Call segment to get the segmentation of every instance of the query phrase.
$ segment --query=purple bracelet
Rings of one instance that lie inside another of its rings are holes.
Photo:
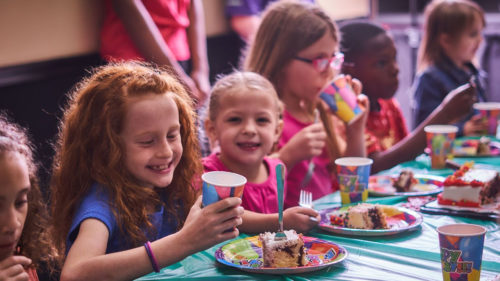
[[[145,244],[144,242],[144,246],[148,255],[154,271],[156,272],[160,272],[158,264],[153,252],[151,248],[150,240],[149,242],[148,240]]]

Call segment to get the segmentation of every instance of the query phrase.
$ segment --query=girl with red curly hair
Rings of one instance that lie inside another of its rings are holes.
[[[57,245],[67,253],[61,273],[61,280],[130,280],[179,261],[192,254],[238,235],[237,225],[241,224],[241,198],[228,198],[201,209],[201,196],[196,198],[196,179],[203,173],[194,121],[195,115],[190,98],[180,82],[168,73],[150,66],[136,63],[109,64],[98,69],[90,77],[79,84],[71,97],[60,127],[51,186],[54,237]]]

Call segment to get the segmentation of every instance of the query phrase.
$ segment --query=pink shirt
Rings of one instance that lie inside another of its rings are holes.
[[[190,8],[190,0],[143,0],[142,2],[154,21],[166,43],[178,61],[184,61],[190,59],[190,53],[188,39],[186,29],[189,25],[188,9]],[[139,50],[137,49],[120,19],[114,11],[110,0],[105,0],[105,15],[100,37],[101,41],[101,46],[100,48],[101,56],[107,60],[144,60],[144,56],[140,54]]]
[[[313,193],[313,201],[333,192],[338,189],[338,184],[336,178],[328,169],[328,165],[333,162],[329,157],[325,149],[320,156],[314,157],[310,160],[306,160],[299,162],[287,173],[286,184],[286,191],[284,207],[287,208],[295,206],[298,206],[298,202],[301,188],[301,183],[307,172],[309,161],[313,161],[315,165],[315,168],[311,179],[304,189]],[[296,134],[301,130],[312,123],[303,123],[296,119],[289,113],[285,109],[283,116],[284,125],[283,130],[278,147],[281,148]]]
[[[248,210],[260,213],[278,213],[277,192],[277,186],[275,168],[278,163],[282,163],[280,159],[265,157],[263,160],[268,170],[269,175],[266,181],[262,183],[254,183],[248,182],[245,186],[242,198],[242,206],[247,210]],[[214,153],[209,156],[203,158],[203,163],[205,172],[214,171],[229,171],[225,165],[220,160],[217,154]]]

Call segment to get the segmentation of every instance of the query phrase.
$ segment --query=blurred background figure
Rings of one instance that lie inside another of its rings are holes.
[[[425,8],[423,37],[420,44],[417,60],[417,76],[413,86],[413,99],[414,126],[418,126],[444,99],[449,91],[472,80],[477,92],[476,101],[486,101],[487,97],[484,89],[485,81],[485,73],[480,70],[476,58],[476,54],[483,39],[483,30],[486,24],[484,12],[477,3],[467,0],[454,0],[450,1],[434,0]],[[458,135],[476,135],[487,130],[487,123],[478,114],[474,117],[472,113],[456,123],[459,128]]]

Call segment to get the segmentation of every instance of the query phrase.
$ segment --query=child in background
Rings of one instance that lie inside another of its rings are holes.
[[[209,106],[209,116],[205,123],[205,127],[211,139],[216,142],[220,148],[220,153],[214,153],[203,159],[205,171],[231,171],[245,176],[247,180],[242,197],[242,205],[245,210],[243,217],[243,224],[239,227],[240,231],[255,233],[267,231],[274,231],[276,227],[278,207],[277,194],[276,167],[282,160],[267,156],[271,151],[273,146],[278,140],[281,131],[282,123],[279,119],[280,110],[279,99],[273,85],[266,79],[258,74],[250,72],[235,72],[218,80],[212,91]],[[286,229],[294,229],[299,232],[307,232],[318,223],[308,219],[313,216],[319,219],[318,213],[310,208],[294,207],[284,211],[284,225]]]
[[[60,280],[130,280],[179,261],[187,256],[238,235],[237,228],[231,232],[223,232],[240,224],[242,211],[240,198],[228,198],[201,209],[201,195],[197,200],[193,185],[202,172],[200,154],[193,121],[194,113],[191,100],[182,85],[172,76],[160,70],[134,63],[107,65],[100,68],[89,78],[83,81],[72,95],[61,126],[57,152],[54,162],[52,186],[53,235],[59,247],[67,253]]]
[[[417,75],[413,87],[413,99],[414,127],[419,124],[440,104],[451,90],[466,83],[472,79],[476,85],[478,101],[486,101],[486,96],[483,87],[484,83],[482,75],[474,63],[475,55],[482,41],[482,31],[485,25],[484,13],[477,3],[467,0],[454,0],[448,1],[434,0],[425,8],[424,34],[419,49],[417,65]],[[459,127],[458,135],[475,135],[487,130],[487,124],[478,116],[471,113],[455,124]]]
[[[52,245],[50,237],[47,231],[47,211],[40,191],[36,174],[37,168],[34,162],[30,143],[24,130],[15,124],[8,121],[4,113],[0,113],[0,246],[0,280],[38,280],[37,270],[44,266],[52,270],[57,253]]]
[[[409,133],[399,104],[394,97],[399,83],[398,77],[399,69],[396,59],[397,50],[391,36],[380,26],[367,22],[350,22],[341,27],[342,38],[340,42],[340,48],[346,57],[342,68],[342,72],[357,78],[363,83],[363,91],[370,100],[370,110],[366,125],[367,143],[367,155],[373,159],[372,169],[373,173],[390,168],[402,162],[411,160],[423,152],[426,145],[426,135],[423,129],[426,125],[451,123],[470,112],[474,101],[475,91],[469,87],[462,87],[454,91],[435,109],[431,115],[427,118],[413,131]]]
[[[272,82],[284,106],[283,120],[285,125],[279,143],[278,155],[288,168],[285,202],[285,207],[297,206],[300,190],[304,189],[313,192],[313,199],[317,199],[338,189],[338,185],[335,174],[334,159],[345,156],[365,156],[365,144],[363,135],[367,113],[368,101],[364,95],[357,96],[363,111],[356,119],[345,126],[345,140],[342,136],[343,124],[328,110],[326,104],[319,99],[320,91],[330,83],[338,71],[342,62],[342,54],[338,54],[338,40],[336,26],[330,17],[318,6],[302,2],[288,1],[280,1],[270,5],[264,13],[262,21],[244,63],[245,70],[259,73]],[[306,184],[300,184],[306,176],[310,160],[314,163],[315,167],[310,181]],[[315,122],[317,112],[319,112],[319,122]]]

